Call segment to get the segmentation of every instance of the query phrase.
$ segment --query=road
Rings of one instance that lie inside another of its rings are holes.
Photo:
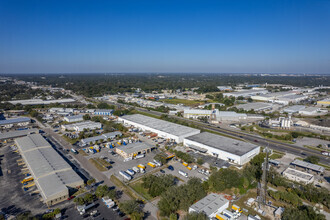
[[[109,187],[115,187],[115,186],[112,181],[111,181],[92,164],[89,162],[87,158],[79,154],[72,154],[72,157],[78,162],[80,166],[84,169],[94,178],[99,182],[100,181],[101,181]],[[46,124],[46,126],[40,122],[36,121],[40,128],[42,128],[45,133],[45,136],[51,140],[55,144],[65,149],[71,150],[73,146],[65,140],[57,133],[53,131],[53,129]],[[149,202],[147,203],[146,203],[144,208],[145,210],[150,215],[146,218],[150,220],[157,219],[157,213],[158,209],[155,205]],[[122,194],[120,200],[121,201],[125,201],[130,200],[130,198],[127,194],[123,193]]]
[[[184,118],[176,116],[171,116],[167,114],[169,118],[170,117],[179,119],[196,125],[203,129],[213,131],[245,140],[245,141],[252,142],[260,146],[264,147],[268,146],[271,149],[279,151],[293,154],[303,158],[310,156],[316,156],[320,158],[320,163],[327,165],[330,165],[330,158],[323,155],[318,151],[307,148],[302,147],[289,144],[274,140],[266,139],[257,135],[249,134],[243,132],[230,130],[228,129],[216,127],[216,126],[194,120]],[[139,111],[158,116],[165,114],[160,112],[149,110],[139,107],[134,107],[129,105],[110,102],[109,103],[119,106],[134,108]]]

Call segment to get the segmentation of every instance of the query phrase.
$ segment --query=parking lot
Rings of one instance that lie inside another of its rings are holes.
[[[103,202],[99,200],[93,202],[97,205],[96,206],[87,211],[84,215],[80,215],[78,211],[77,210],[75,205],[72,205],[63,210],[63,219],[92,219],[117,220],[125,219],[127,217],[123,216],[120,216],[119,213],[120,210],[115,211],[111,208],[112,209],[107,208]],[[98,214],[95,217],[91,216],[91,213],[96,210]]]
[[[26,211],[30,211],[34,214],[42,213],[47,210],[47,206],[41,201],[41,196],[37,193],[32,193],[37,190],[36,186],[32,186],[27,192],[22,189],[23,185],[21,182],[26,176],[22,172],[22,166],[19,166],[17,160],[21,159],[21,156],[17,153],[13,152],[9,145],[10,144],[4,144],[4,146],[0,148],[0,153],[2,161],[1,162],[1,166],[3,174],[0,178],[1,193],[0,194],[0,210],[4,211],[5,213],[15,215],[22,212]]]

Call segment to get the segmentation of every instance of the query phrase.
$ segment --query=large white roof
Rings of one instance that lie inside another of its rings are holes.
[[[170,134],[177,136],[180,136],[190,134],[199,131],[198,129],[193,128],[181,125],[150,117],[139,114],[135,114],[131,115],[125,115],[121,117],[123,119],[129,121],[146,126],[147,127],[157,130]]]
[[[71,167],[52,147],[40,134],[34,134],[24,137],[15,139],[16,144],[36,183],[39,189],[44,200],[53,199],[53,195],[67,193],[68,191],[67,186],[74,187],[83,184],[83,180],[73,171]]]

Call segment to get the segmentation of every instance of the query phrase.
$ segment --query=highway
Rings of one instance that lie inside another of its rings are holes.
[[[293,145],[274,140],[266,139],[262,137],[255,135],[223,128],[217,127],[214,125],[209,124],[197,121],[176,116],[171,116],[167,114],[169,118],[170,117],[179,119],[196,125],[203,129],[213,131],[244,140],[244,141],[251,142],[257,145],[264,147],[268,146],[269,148],[274,150],[293,154],[303,158],[310,156],[316,156],[320,158],[320,163],[327,165],[330,165],[330,160],[328,156],[324,156],[318,151],[311,149]],[[130,108],[134,108],[139,111],[158,116],[165,114],[165,113],[149,110],[139,107],[134,107],[129,105],[110,102],[109,103],[119,106]]]

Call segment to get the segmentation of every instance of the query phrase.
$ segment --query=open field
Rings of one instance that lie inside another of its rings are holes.
[[[204,104],[204,101],[194,100],[177,99],[176,99],[166,99],[162,100],[163,102],[171,104],[183,104],[188,106],[192,106],[197,105]]]
[[[96,159],[92,158],[90,158],[89,161],[91,163],[100,171],[102,172],[107,171],[107,168],[100,164]]]
[[[145,199],[150,200],[153,198],[150,194],[149,196],[147,189],[144,188],[142,184],[142,181],[137,181],[139,182],[136,182],[130,185],[132,188],[133,189],[138,193],[144,197]]]

